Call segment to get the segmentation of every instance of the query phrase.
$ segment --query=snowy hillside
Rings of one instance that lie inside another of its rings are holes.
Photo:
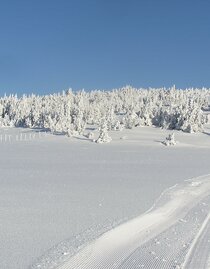
[[[74,93],[70,91],[57,95],[20,97],[12,96],[1,98],[0,163],[0,269],[72,269],[157,268],[209,268],[210,260],[209,236],[210,176],[210,125],[206,123],[209,116],[208,100],[209,90],[205,89],[188,90],[184,91],[173,88],[169,90],[138,90],[128,87],[110,92],[99,91]],[[108,144],[92,143],[92,141],[107,142],[112,141]]]
[[[24,96],[20,98],[16,96],[5,97],[0,99],[0,122],[1,126],[8,126],[38,128],[45,128],[49,130],[53,133],[59,133],[71,136],[79,134],[84,134],[87,125],[94,125],[101,129],[103,138],[105,130],[114,130],[118,131],[124,128],[129,129],[139,126],[155,126],[170,129],[182,130],[186,132],[193,132],[202,131],[203,127],[207,120],[202,110],[203,108],[207,108],[210,94],[210,89],[193,89],[179,90],[174,87],[167,89],[136,89],[128,86],[124,88],[107,92],[103,91],[96,91],[86,92],[82,91],[75,93],[69,90],[61,94],[57,94],[44,96]],[[91,137],[91,133],[86,135]]]

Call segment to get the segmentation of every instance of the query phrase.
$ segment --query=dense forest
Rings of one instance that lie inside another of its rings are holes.
[[[83,91],[85,90],[74,92],[70,89],[61,93],[43,96],[33,95],[18,97],[15,95],[5,96],[0,99],[0,127],[8,126],[15,127],[44,128],[54,133],[58,132],[71,136],[82,134],[83,136],[85,130],[88,125],[93,125],[101,131],[102,141],[106,131],[113,130],[119,131],[125,128],[133,128],[139,126],[149,126],[153,125],[161,128],[181,130],[185,132],[193,132],[202,131],[204,125],[207,121],[206,115],[203,111],[209,104],[210,89],[203,88],[201,89],[188,89],[182,90],[172,87],[168,89],[164,88],[156,89],[137,89],[127,85],[126,87],[109,91],[102,91],[98,90],[87,92]]]

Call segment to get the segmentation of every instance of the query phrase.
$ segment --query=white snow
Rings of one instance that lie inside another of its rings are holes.
[[[209,207],[209,200],[202,200],[204,183],[201,179],[193,179],[190,183],[186,179],[193,178],[210,173],[210,130],[208,125],[203,133],[192,134],[175,131],[175,136],[179,143],[173,147],[166,147],[161,143],[170,131],[152,127],[140,127],[130,130],[124,130],[120,132],[111,131],[112,142],[107,144],[92,143],[82,135],[72,139],[64,136],[41,133],[37,130],[17,128],[0,129],[0,264],[0,269],[52,268],[63,264],[64,260],[75,259],[84,253],[90,257],[95,246],[93,242],[102,242],[101,247],[107,254],[107,245],[103,245],[103,238],[113,241],[109,247],[109,251],[114,263],[108,267],[101,268],[115,268],[129,253],[133,253],[132,261],[128,260],[121,268],[136,268],[135,264],[139,264],[139,255],[135,254],[135,248],[139,246],[139,239],[145,238],[145,249],[156,254],[155,259],[167,264],[167,253],[162,248],[158,257],[154,246],[158,247],[166,243],[164,238],[168,238],[169,245],[176,241],[176,233],[167,230],[168,224],[173,225],[183,247],[188,245],[198,232],[200,226],[193,227],[193,220],[196,215],[201,226],[205,213],[205,204]],[[186,224],[192,225],[194,231],[189,239],[183,232]],[[185,216],[188,210],[178,211],[177,206],[179,202],[180,208],[186,205],[187,209],[193,209],[189,213],[187,223]],[[123,255],[113,256],[111,249],[119,249]],[[146,266],[148,262],[146,254],[142,254],[145,259],[141,264]],[[103,260],[107,261],[110,256],[103,255],[99,252]],[[119,224],[133,218],[135,219],[118,227]],[[97,130],[92,130],[96,138],[98,134]],[[199,206],[197,196],[201,198],[202,202]],[[157,225],[153,225],[155,215],[157,219]],[[160,244],[152,243],[155,237]],[[128,223],[132,224],[132,228],[126,229]],[[161,231],[165,233],[164,237],[158,235]],[[178,188],[180,192],[173,192],[174,188]],[[145,212],[144,218],[137,218]],[[179,189],[182,184],[188,187]],[[129,242],[130,232],[133,241]],[[174,240],[170,239],[171,234],[174,234]],[[94,265],[88,268],[100,268]],[[125,236],[120,236],[123,229]],[[176,253],[181,248],[178,244]],[[153,210],[148,211],[154,203]],[[134,263],[133,267],[127,264]],[[141,254],[143,249],[138,249]],[[112,240],[112,234],[116,240]],[[128,251],[127,244],[131,249]]]
[[[174,225],[181,216],[186,216],[189,211],[192,216],[195,211],[195,205],[197,205],[200,200],[206,198],[210,192],[210,174],[201,178],[202,183],[198,189],[194,190],[194,186],[188,183],[182,184],[166,191],[153,210],[119,226],[109,232],[106,233],[85,248],[72,258],[57,268],[62,269],[71,269],[76,268],[80,269],[91,268],[103,269],[108,268],[126,268],[125,263],[138,248],[138,252],[145,248],[144,243],[149,242],[164,231],[170,230],[173,233],[172,223]],[[171,262],[174,262],[174,258],[180,258],[179,254],[173,256],[173,260],[169,260],[169,255],[166,255],[161,261],[168,264],[167,268],[172,268]],[[204,225],[200,228],[195,240],[196,241],[209,220],[209,215],[204,221]],[[141,263],[140,257],[136,257],[132,260],[136,263],[135,268]],[[183,248],[186,248],[186,244],[190,242],[186,241],[178,248],[183,254]],[[170,255],[172,255],[174,251],[173,246],[171,246]],[[150,250],[150,255],[156,255],[156,252]],[[160,245],[159,250],[162,248],[162,256],[164,253],[164,248]],[[194,235],[193,231],[188,230],[188,237],[191,232]],[[164,236],[160,237],[160,241],[163,241]],[[147,232],[148,228],[150,232],[148,236]],[[160,254],[156,257],[160,260]],[[163,268],[160,263],[159,268]],[[192,248],[195,244],[193,241]],[[184,239],[182,237],[176,239]],[[210,198],[207,199],[210,203]],[[142,259],[145,257],[142,254]],[[139,259],[138,263],[135,262]],[[210,245],[208,249],[210,251]],[[166,203],[165,199],[168,200]],[[192,252],[191,249],[188,251]],[[151,266],[150,268],[155,268]]]
[[[202,238],[202,234],[203,234],[205,230],[207,231],[205,235],[205,239],[208,238],[208,237],[210,233],[210,214],[208,214],[204,221],[202,225],[189,248],[187,255],[186,255],[184,263],[182,265],[183,268],[201,268],[201,266],[204,268],[209,268],[207,263],[209,258],[210,258],[210,246],[208,243],[208,242],[202,245],[203,246],[199,245],[198,246],[199,239],[200,241],[201,237],[204,242],[204,238]],[[203,260],[202,257],[205,251],[205,256]],[[197,254],[196,252],[197,250]]]

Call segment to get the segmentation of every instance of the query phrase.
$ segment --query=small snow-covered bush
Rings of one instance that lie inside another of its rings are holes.
[[[122,131],[124,128],[124,124],[121,124],[119,120],[115,122],[112,129],[116,131]]]
[[[92,139],[93,141],[94,137],[94,133],[93,132],[89,132],[85,135],[88,139]]]
[[[172,134],[169,134],[166,138],[164,142],[163,140],[163,144],[167,146],[171,146],[176,145],[177,142],[175,141],[175,137],[173,132]]]

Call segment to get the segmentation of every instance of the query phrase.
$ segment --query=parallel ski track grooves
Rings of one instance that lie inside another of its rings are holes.
[[[163,196],[163,200],[165,204],[161,204],[161,199],[154,208],[143,215],[120,226],[106,233],[90,244],[63,264],[55,268],[58,269],[115,269],[119,268],[124,269],[144,268],[153,269],[157,268],[162,269],[177,268],[181,268],[180,261],[184,262],[184,259],[187,254],[194,239],[206,217],[210,210],[209,206],[210,202],[210,175],[201,177],[186,181],[184,186],[179,186],[174,189],[168,189]],[[179,229],[179,234],[171,239],[170,246],[166,244],[164,247],[160,248],[160,252],[157,257],[152,251],[155,239],[160,237],[172,233],[174,229]],[[207,207],[203,206],[206,203],[201,203],[207,198]],[[169,247],[174,248],[171,255],[169,255],[170,250]],[[184,227],[189,225],[186,232]],[[180,223],[184,225],[181,229]],[[167,201],[166,197],[171,198]],[[191,232],[187,231],[191,228]]]
[[[192,268],[196,268],[203,269],[210,268],[208,262],[209,264],[210,252],[210,213],[209,213],[206,218],[201,227],[199,231],[194,239],[192,244],[186,257],[185,261],[182,266],[183,269]]]
[[[120,269],[137,268],[168,268],[180,268],[182,263],[185,259],[193,240],[200,229],[201,224],[210,210],[210,206],[204,207],[202,202],[210,201],[210,197],[207,197],[189,212],[185,217],[185,218],[178,221],[168,229],[161,233],[151,240],[146,243],[142,246],[137,249],[121,264]],[[198,219],[197,215],[198,210],[203,213],[199,215]]]

